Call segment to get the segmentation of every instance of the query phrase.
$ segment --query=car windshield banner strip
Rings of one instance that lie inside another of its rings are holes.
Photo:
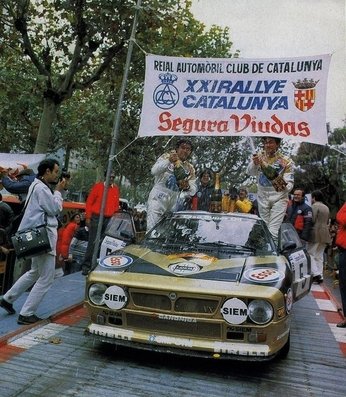
[[[319,144],[327,144],[326,105],[327,79],[331,55],[323,55],[278,59],[214,58],[188,58],[151,55],[147,55],[144,89],[144,93],[139,132],[139,137],[163,135],[224,136],[269,136],[292,139],[298,142],[307,142]]]

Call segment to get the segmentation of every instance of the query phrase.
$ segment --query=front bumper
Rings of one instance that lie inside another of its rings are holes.
[[[250,361],[270,361],[280,353],[280,349],[273,351],[268,344],[233,342],[227,342],[203,339],[157,334],[139,331],[128,330],[118,327],[90,323],[87,328],[85,333],[94,337],[96,341],[108,343],[137,349],[194,357],[220,359]],[[283,347],[288,338],[289,330],[286,335],[282,336],[281,341]]]

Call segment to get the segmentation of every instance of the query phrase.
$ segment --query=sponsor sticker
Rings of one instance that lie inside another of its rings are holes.
[[[292,308],[293,302],[293,294],[291,289],[290,287],[287,291],[287,293],[285,295],[286,306],[286,310],[287,314],[289,314]]]
[[[100,265],[103,267],[108,268],[112,268],[116,270],[128,267],[133,261],[134,260],[130,257],[125,255],[116,255],[112,254],[102,258],[100,261]]]
[[[244,272],[244,276],[247,280],[255,282],[264,283],[269,283],[276,282],[283,279],[284,278],[284,274],[276,269],[274,268],[251,268],[253,269],[249,269]]]
[[[118,286],[110,286],[105,292],[103,298],[105,304],[110,308],[116,310],[122,309],[127,303],[128,299],[128,297],[124,289]]]
[[[248,309],[246,304],[241,300],[237,298],[231,298],[233,299],[229,299],[224,302],[221,308],[221,313],[225,321],[230,324],[234,324],[236,325],[241,324],[246,321],[248,314]]]
[[[169,265],[168,267],[171,272],[177,275],[187,275],[197,273],[201,270],[201,267],[197,264],[193,262],[189,261],[185,261],[187,262],[180,262]]]
[[[303,250],[300,250],[290,254],[289,257],[290,262],[293,266],[294,268],[298,265],[303,262],[306,262],[306,256]]]

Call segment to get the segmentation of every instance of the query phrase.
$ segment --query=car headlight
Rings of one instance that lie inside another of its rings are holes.
[[[271,304],[264,300],[254,300],[249,303],[248,308],[248,315],[251,320],[255,323],[260,325],[268,323],[273,317],[273,312],[274,314],[273,308]]]
[[[104,294],[107,289],[107,286],[103,284],[99,283],[95,283],[90,286],[88,294],[91,302],[96,305],[103,305],[104,303]]]

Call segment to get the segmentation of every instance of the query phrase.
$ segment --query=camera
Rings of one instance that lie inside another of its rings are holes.
[[[70,179],[71,177],[70,172],[69,172],[64,168],[63,167],[60,178],[59,179],[60,181],[65,178],[66,179]]]

